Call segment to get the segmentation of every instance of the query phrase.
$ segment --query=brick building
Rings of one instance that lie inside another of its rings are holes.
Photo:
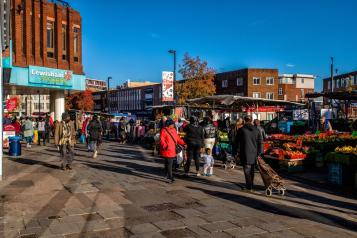
[[[278,69],[261,69],[247,68],[245,69],[237,70],[233,71],[220,73],[216,74],[215,78],[216,92],[217,95],[223,95],[227,94],[232,95],[252,97],[260,98],[277,99],[278,85]]]
[[[310,93],[314,92],[314,87],[315,83],[314,82],[316,77],[314,75],[298,74],[281,74],[283,75],[279,75],[278,94],[278,99],[281,100],[301,102],[305,102],[305,94]]]
[[[13,65],[21,67],[27,67],[30,65],[40,66],[52,68],[72,70],[74,74],[83,74],[82,58],[81,23],[81,17],[79,13],[71,8],[66,3],[52,3],[40,0],[12,0],[11,11],[12,30],[11,38],[13,42],[12,51]]]
[[[61,119],[61,115],[64,110],[64,99],[65,91],[72,90],[85,90],[85,79],[82,62],[82,21],[79,12],[71,8],[65,1],[27,0],[10,0],[11,4],[10,8],[11,22],[10,46],[4,54],[3,64],[7,74],[5,74],[5,95],[50,95],[50,102],[51,112],[54,112],[55,119]]]
[[[323,79],[323,91],[325,92],[329,92],[333,91],[334,92],[343,91],[347,91],[353,89],[353,90],[357,90],[357,71],[352,71],[354,72],[351,72],[334,76],[334,78],[331,91],[331,78],[327,78]]]
[[[161,103],[161,84],[156,83],[145,86],[135,87],[127,87],[124,85],[123,87],[113,90],[109,90],[109,113],[113,114],[120,113],[131,113],[136,115],[139,119],[151,117],[151,110],[147,110],[148,107],[162,104]],[[107,92],[97,92],[93,93],[94,103],[95,101],[94,111],[101,112],[107,111],[107,100],[106,98]]]
[[[86,78],[86,89],[94,92],[99,91],[103,91],[107,90],[107,82],[105,80],[101,80],[89,78]]]

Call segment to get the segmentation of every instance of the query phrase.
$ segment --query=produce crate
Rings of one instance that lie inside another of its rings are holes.
[[[304,171],[304,168],[303,163],[304,159],[298,159],[290,160],[286,159],[281,161],[280,162],[280,167],[281,169],[290,173],[291,172],[300,172]]]
[[[342,185],[343,181],[342,170],[343,172],[342,165],[343,164],[335,163],[329,163],[328,166],[328,181],[331,183],[339,185]]]

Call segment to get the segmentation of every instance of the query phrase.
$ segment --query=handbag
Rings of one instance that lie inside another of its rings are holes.
[[[177,144],[177,142],[172,135],[167,129],[166,127],[165,129],[170,136],[173,140],[175,144],[176,155],[177,154],[178,154],[182,151],[182,147],[181,146]]]

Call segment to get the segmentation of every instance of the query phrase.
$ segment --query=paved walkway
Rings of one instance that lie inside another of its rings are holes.
[[[173,184],[168,184],[163,177],[161,159],[150,156],[150,152],[137,146],[121,145],[114,143],[105,143],[97,160],[90,158],[82,144],[76,150],[77,154],[73,172],[58,170],[59,160],[55,147],[34,147],[30,150],[24,149],[24,158],[5,160],[6,179],[0,183],[0,237],[53,237],[70,238],[81,237],[240,237],[357,237],[357,199],[333,192],[333,187],[327,190],[291,180],[287,181],[288,191],[285,197],[275,195],[270,198],[265,197],[262,191],[262,184],[258,174],[258,191],[253,194],[243,192],[241,188],[244,182],[244,177],[240,168],[224,172],[220,167],[215,168],[215,176],[209,178],[193,177],[188,179],[180,178]]]

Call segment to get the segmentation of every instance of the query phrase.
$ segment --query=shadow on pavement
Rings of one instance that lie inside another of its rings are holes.
[[[193,190],[198,190],[203,192],[209,195],[241,204],[254,209],[275,214],[288,216],[298,218],[308,219],[308,220],[332,226],[336,226],[353,231],[357,231],[357,223],[352,221],[347,220],[340,217],[328,214],[295,207],[281,204],[277,205],[257,199],[250,197],[245,197],[238,194],[235,194],[218,191],[209,190],[201,188],[193,187],[186,187]]]

